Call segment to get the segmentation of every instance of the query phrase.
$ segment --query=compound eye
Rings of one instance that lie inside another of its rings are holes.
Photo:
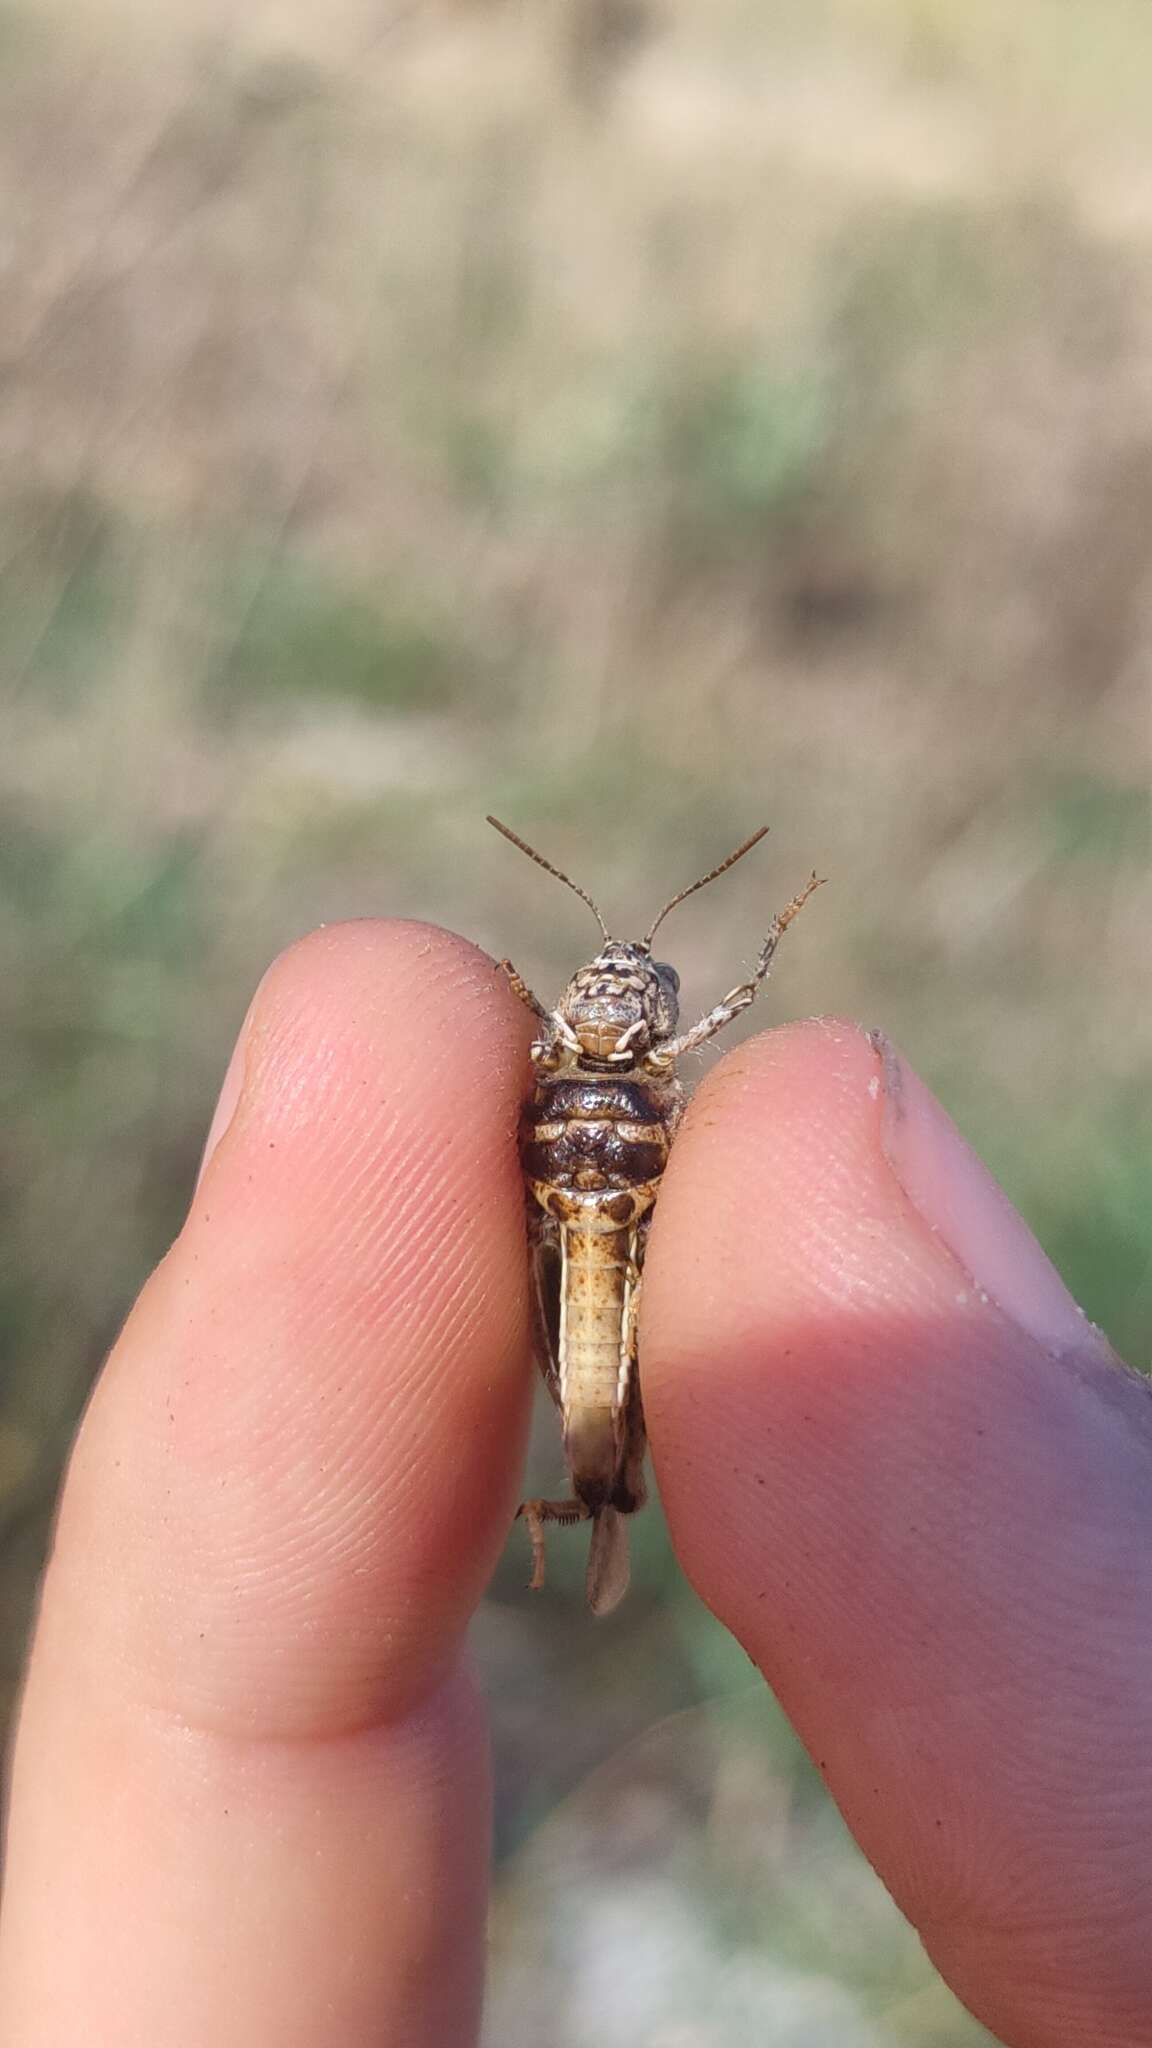
[[[653,965],[657,974],[669,983],[675,993],[679,993],[680,987],[680,978],[675,968],[668,963],[654,962]]]

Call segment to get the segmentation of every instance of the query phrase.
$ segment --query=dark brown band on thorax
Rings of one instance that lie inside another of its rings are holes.
[[[666,1165],[669,1148],[669,1105],[664,1091],[634,1079],[598,1079],[584,1076],[541,1085],[523,1117],[520,1154],[529,1180],[559,1188],[619,1191],[658,1181]]]

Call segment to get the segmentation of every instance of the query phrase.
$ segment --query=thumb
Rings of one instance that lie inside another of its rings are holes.
[[[1152,1802],[1152,1388],[1122,1367],[1075,1305],[1010,1204],[897,1053],[847,1026],[809,1024],[743,1046],[702,1087],[672,1155],[645,1275],[644,1398],[661,1490],[677,1549],[694,1584],[773,1684],[862,1845],[957,1993],[1010,2044],[1152,2041],[1152,1952],[1146,1895]]]

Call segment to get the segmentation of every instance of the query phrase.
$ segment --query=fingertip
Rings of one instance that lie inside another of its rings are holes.
[[[849,1254],[858,1235],[871,1242],[896,1192],[880,1153],[881,1065],[867,1034],[851,1022],[833,1018],[796,1023],[748,1040],[721,1061],[696,1092],[677,1138],[662,1190],[646,1272],[644,1310],[651,1348],[657,1355],[692,1332],[701,1340],[725,1326],[735,1296],[763,1317],[796,1315],[809,1296],[823,1302],[830,1286],[849,1283],[860,1263]]]
[[[471,1086],[481,1074],[503,1095],[521,1065],[527,1032],[521,1015],[494,963],[480,949],[451,932],[417,921],[365,919],[318,927],[291,944],[269,965],[254,994],[227,1070],[205,1152],[204,1169],[241,1111],[256,1106],[291,1127],[294,1106],[303,1114],[321,1112],[329,1089],[345,1080],[363,1083],[366,1057],[380,1070],[390,1058],[422,1073],[429,1062],[444,1062],[443,1078],[455,1103],[457,1079]],[[424,1106],[436,1112],[434,1089],[423,1083]],[[349,1058],[351,1074],[342,1071],[341,1058]]]
[[[646,1268],[642,1332],[646,1413],[661,1485],[691,1569],[703,1572],[709,1599],[740,1598],[749,1578],[740,1543],[786,1545],[789,1499],[863,1530],[935,1484],[935,1472],[967,1473],[973,1434],[1015,1444],[1033,1412],[1051,1415],[1055,1384],[1044,1360],[1075,1359],[1075,1387],[1102,1386],[1112,1405],[1128,1385],[1005,1197],[892,1046],[842,1020],[818,1020],[767,1034],[737,1049],[702,1086],[672,1150]],[[747,1467],[752,1446],[768,1502],[735,1488],[747,1521],[738,1541],[704,1496]],[[1130,1422],[1140,1429],[1147,1404],[1138,1385]],[[996,1273],[996,1293],[972,1269],[972,1261]]]
[[[179,1240],[137,1304],[88,1417],[67,1491],[60,1546],[86,1599],[98,1558],[126,1683],[180,1700],[184,1712],[297,1725],[356,1723],[402,1711],[439,1675],[494,1564],[511,1517],[529,1399],[523,1195],[515,1144],[527,1022],[489,959],[464,941],[426,925],[364,922],[317,930],[274,961],[253,999],[235,1060],[242,1075]]]
[[[1138,1890],[1150,1800],[1131,1763],[1152,1739],[1144,1616],[1152,1587],[1147,1505],[1152,1478],[1152,1400],[1146,1385],[1120,1369],[1074,1309],[1068,1319],[1023,1239],[1001,1262],[999,1301],[964,1262],[988,1260],[1021,1225],[925,1090],[904,1075],[893,1106],[893,1056],[850,1025],[794,1026],[739,1048],[703,1086],[674,1146],[645,1266],[640,1368],[650,1440],[673,1541],[691,1581],[772,1683],[866,1853],[958,1984],[984,1983],[984,2018],[1020,2010],[1012,1978],[1029,1971],[1037,2040],[1058,2038],[1050,2023],[1075,1980],[1086,2011],[1106,2012],[1117,1978],[1147,1986],[1146,1939],[1134,1916],[1101,1907],[1106,1885]],[[1092,1932],[1091,1982],[1052,1935],[1067,1923]],[[1122,1814],[1112,1795],[1123,1780],[1134,1795]],[[913,1140],[894,1121],[925,1119]]]

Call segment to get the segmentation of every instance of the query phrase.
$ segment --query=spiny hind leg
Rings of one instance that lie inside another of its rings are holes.
[[[537,1366],[554,1402],[561,1406],[559,1363],[557,1351],[560,1275],[562,1257],[559,1225],[555,1219],[540,1209],[533,1198],[528,1196],[528,1236],[530,1260],[530,1311],[533,1352]]]
[[[647,1443],[639,1378],[637,1329],[642,1287],[642,1276],[651,1218],[645,1216],[638,1225],[633,1253],[633,1261],[622,1332],[622,1378],[625,1382],[620,1431],[620,1454],[613,1503],[620,1512],[631,1513],[642,1507],[647,1497],[643,1471]]]
[[[544,1526],[547,1522],[570,1525],[589,1518],[591,1511],[583,1502],[573,1497],[562,1501],[538,1499],[524,1501],[517,1512],[517,1517],[525,1520],[532,1545],[533,1567],[530,1590],[540,1591],[545,1583],[546,1553]]]
[[[541,1211],[530,1196],[528,1217],[533,1343],[537,1365],[556,1405],[561,1402],[559,1368],[555,1339],[555,1325],[559,1314],[558,1296],[561,1253],[559,1226],[554,1218]],[[545,1580],[545,1551],[544,1524],[549,1521],[568,1525],[587,1518],[590,1511],[576,1498],[560,1501],[534,1499],[523,1502],[516,1515],[526,1521],[532,1545],[533,1567],[530,1589],[541,1590]]]
[[[651,1215],[645,1215],[636,1223],[627,1268],[620,1337],[620,1364],[618,1394],[621,1409],[626,1409],[630,1392],[636,1382],[637,1366],[637,1335],[643,1270],[651,1221]]]
[[[623,1513],[633,1513],[643,1507],[647,1498],[647,1490],[644,1474],[647,1445],[646,1429],[639,1381],[634,1379],[630,1392],[625,1422],[624,1448],[612,1503]]]

